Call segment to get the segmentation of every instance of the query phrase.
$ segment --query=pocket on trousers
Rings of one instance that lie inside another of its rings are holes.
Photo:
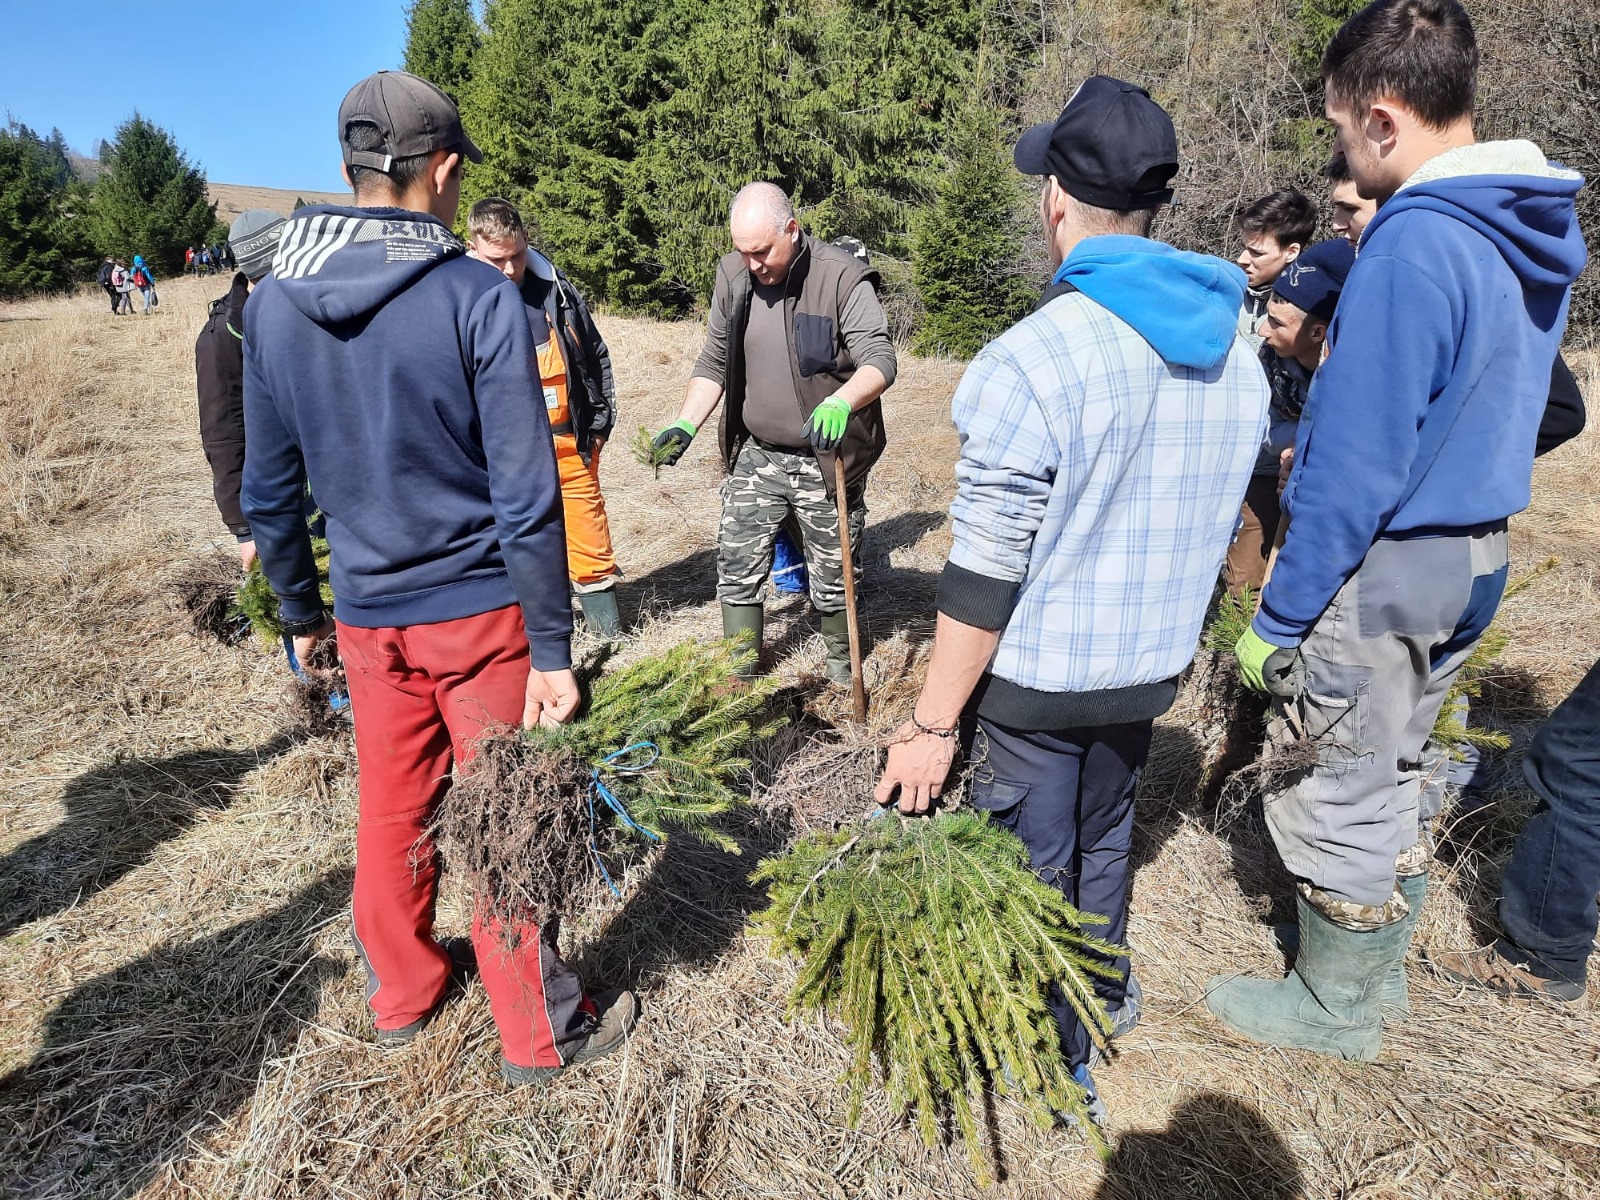
[[[1368,743],[1370,696],[1368,684],[1364,681],[1355,686],[1354,695],[1327,695],[1308,690],[1302,693],[1297,703],[1306,740],[1316,748],[1318,765],[1335,770],[1349,770],[1372,751]]]
[[[974,808],[1003,820],[1013,816],[1031,790],[1030,785],[1011,782],[999,779],[980,771],[975,773],[971,793],[970,802]]]
[[[796,353],[800,375],[807,378],[835,370],[835,323],[832,318],[811,314],[797,313],[794,318],[794,332]]]

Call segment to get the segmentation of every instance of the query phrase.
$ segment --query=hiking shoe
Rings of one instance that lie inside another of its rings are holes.
[[[1128,1034],[1138,1025],[1142,1009],[1142,989],[1137,980],[1130,972],[1126,985],[1124,1002],[1116,1008],[1108,1011],[1113,1027],[1107,1040],[1113,1042]],[[1100,1047],[1091,1043],[1088,1064],[1091,1069],[1100,1065],[1105,1056]]]
[[[1089,1066],[1082,1064],[1072,1070],[1072,1078],[1086,1093],[1085,1106],[1088,1118],[1097,1129],[1104,1129],[1108,1118],[1106,1106],[1100,1097]],[[1055,1115],[1059,1124],[1068,1128],[1082,1129],[1082,1122],[1078,1113],[1066,1111],[1057,1111]]]
[[[385,1050],[399,1049],[410,1044],[442,1009],[447,1001],[453,994],[464,991],[470,981],[477,973],[476,953],[470,939],[462,937],[450,937],[442,940],[440,944],[450,958],[451,967],[443,993],[432,1009],[417,1019],[403,1026],[391,1029],[376,1028],[374,1040],[377,1046]]]
[[[1573,1009],[1584,1007],[1585,983],[1541,977],[1502,954],[1496,944],[1476,950],[1447,952],[1430,956],[1430,963],[1448,977],[1509,996],[1540,999]]]
[[[632,992],[624,989],[612,989],[595,995],[592,999],[596,1010],[596,1022],[585,1040],[564,1065],[555,1066],[521,1066],[502,1059],[502,1076],[508,1086],[513,1087],[546,1083],[569,1067],[603,1057],[621,1048],[637,1023],[638,1011],[637,1000]]]

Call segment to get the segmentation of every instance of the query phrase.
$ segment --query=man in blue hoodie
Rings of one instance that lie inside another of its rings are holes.
[[[1293,972],[1284,980],[1213,980],[1207,1003],[1227,1024],[1258,1041],[1367,1060],[1381,1048],[1381,1010],[1404,1002],[1403,960],[1426,891],[1430,848],[1418,816],[1424,746],[1451,682],[1496,611],[1507,574],[1507,518],[1527,506],[1536,442],[1573,283],[1586,260],[1573,206],[1582,178],[1551,163],[1529,142],[1475,143],[1472,112],[1478,51],[1469,17],[1454,0],[1378,0],[1351,18],[1333,38],[1322,61],[1328,113],[1360,194],[1380,202],[1345,287],[1301,427],[1282,505],[1290,519],[1285,545],[1237,656],[1245,681],[1285,696],[1299,735],[1316,748],[1316,765],[1266,805],[1269,826],[1285,865],[1299,878],[1299,951]]]
[[[1013,155],[1020,171],[1045,177],[1040,214],[1057,269],[1039,308],[979,352],[952,400],[961,446],[952,516],[954,543],[939,586],[936,640],[914,717],[896,734],[876,796],[908,813],[926,811],[945,783],[957,734],[977,761],[971,802],[1024,841],[1033,866],[1082,910],[1107,916],[1106,939],[1121,943],[1126,933],[1134,792],[1157,718],[1175,701],[1178,677],[1192,659],[1213,586],[1266,428],[1268,384],[1252,349],[1236,329],[1246,278],[1235,264],[1181,252],[1147,237],[1157,209],[1171,200],[1178,148],[1170,117],[1141,88],[1099,75],[1084,82],[1057,119],[1027,131]],[[1060,987],[1050,993],[1064,1054],[1097,1117],[1101,1111],[1089,1071],[1093,1037]],[[1125,957],[1094,987],[1124,1032],[1138,1016]]]
[[[481,160],[449,98],[432,84],[401,72],[380,72],[355,85],[340,107],[339,136],[356,206],[301,207],[282,234],[272,271],[247,301],[244,392],[246,444],[241,503],[301,663],[336,626],[353,709],[360,776],[353,917],[380,1045],[400,1047],[413,1039],[444,1002],[454,960],[432,935],[438,871],[426,830],[451,776],[487,725],[564,723],[574,715],[579,697],[570,662],[571,619],[559,480],[527,319],[517,287],[489,265],[469,259],[448,226],[458,209],[462,158]],[[625,991],[590,998],[535,923],[508,930],[479,914],[472,925],[477,964],[502,1041],[504,1078],[513,1085],[543,1081],[568,1065],[616,1049],[633,1023],[634,999]],[[324,611],[300,498],[307,478],[326,516],[335,622]]]

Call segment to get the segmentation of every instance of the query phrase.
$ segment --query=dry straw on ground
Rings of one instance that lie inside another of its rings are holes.
[[[7,669],[0,788],[0,1194],[22,1197],[605,1197],[920,1197],[980,1195],[959,1149],[930,1151],[874,1096],[858,1132],[846,1128],[839,1030],[782,1017],[794,971],[744,931],[759,896],[746,877],[755,858],[784,844],[790,819],[757,805],[735,829],[742,857],[679,839],[625,883],[627,902],[568,935],[570,954],[593,982],[638,987],[646,1017],[625,1053],[568,1075],[542,1092],[502,1092],[487,1003],[478,989],[455,1001],[413,1048],[392,1057],[374,1049],[347,915],[355,796],[349,739],[288,733],[282,657],[193,637],[171,598],[171,573],[221,535],[195,430],[191,344],[216,283],[169,282],[158,316],[112,319],[93,298],[0,308],[0,641]],[[1253,808],[1220,831],[1197,790],[1210,736],[1188,697],[1162,723],[1141,790],[1131,942],[1147,999],[1144,1021],[1098,1074],[1117,1147],[1105,1168],[1069,1133],[1040,1134],[1008,1103],[997,1107],[1002,1198],[1169,1199],[1592,1197],[1600,1187],[1600,1034],[1593,1017],[1512,1005],[1462,989],[1427,970],[1424,951],[1479,941],[1502,859],[1528,805],[1514,750],[1497,761],[1491,810],[1453,831],[1409,966],[1416,1016],[1391,1030],[1380,1062],[1350,1065],[1248,1044],[1218,1027],[1199,1000],[1212,973],[1281,970],[1269,923],[1288,911],[1289,891]],[[946,417],[954,364],[907,362],[889,403],[892,449],[872,481],[864,615],[878,642],[867,669],[882,721],[892,723],[921,670],[911,657],[928,636],[956,443]],[[1511,613],[1513,641],[1482,712],[1517,744],[1600,653],[1599,439],[1592,433],[1539,465],[1533,509],[1514,523],[1519,569],[1558,553],[1564,564]],[[641,631],[627,655],[720,633],[713,588],[717,471],[708,433],[662,477],[610,451],[601,472],[625,569],[624,609]],[[819,808],[861,806],[872,781],[872,752],[815,690],[823,650],[804,600],[773,604],[768,658],[790,688],[792,723],[757,761],[760,782],[801,776]],[[627,425],[670,421],[699,341],[695,328],[608,318]],[[466,908],[449,892],[440,929],[461,931]],[[816,735],[832,724],[839,757]]]

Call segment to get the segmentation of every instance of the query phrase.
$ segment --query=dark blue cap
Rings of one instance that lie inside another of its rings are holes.
[[[1354,250],[1345,238],[1339,237],[1317,242],[1306,248],[1284,268],[1273,286],[1273,293],[1324,323],[1331,321],[1343,286],[1356,257]]]
[[[1068,193],[1080,201],[1096,207],[1125,212],[1171,203],[1173,192],[1168,185],[1178,169],[1178,145],[1170,115],[1141,88],[1108,76],[1091,76],[1082,83],[1055,121],[1033,126],[1022,135],[1014,150],[1014,163],[1024,174],[1053,176]]]

